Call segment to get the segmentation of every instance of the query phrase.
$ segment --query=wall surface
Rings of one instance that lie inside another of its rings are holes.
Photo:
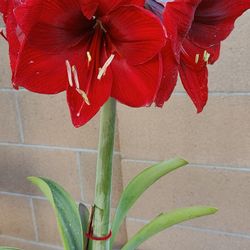
[[[210,69],[210,94],[209,101],[203,113],[198,115],[180,85],[171,99],[163,109],[148,108],[134,109],[119,105],[115,154],[114,161],[114,189],[113,208],[115,208],[122,188],[134,175],[152,163],[180,155],[191,162],[189,166],[161,179],[154,187],[149,189],[132,210],[121,233],[121,238],[118,243],[132,235],[149,220],[163,211],[196,204],[217,206],[219,210],[217,215],[192,221],[175,227],[156,236],[138,249],[142,250],[250,250],[250,94],[250,12],[243,16],[237,24],[237,27],[228,40],[224,42],[220,61]],[[7,47],[6,42],[1,38],[0,43],[0,217],[0,245],[10,245],[30,250],[52,250],[61,249],[53,212],[41,193],[26,180],[27,176],[45,176],[59,182],[78,200],[91,205],[93,198],[98,132],[98,116],[83,128],[74,129],[71,124],[64,94],[53,96],[43,96],[23,90],[17,91],[11,89]]]

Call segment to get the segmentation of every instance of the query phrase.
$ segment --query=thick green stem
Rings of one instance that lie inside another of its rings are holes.
[[[113,99],[109,99],[106,104],[102,107],[100,121],[100,125],[98,155],[96,173],[95,205],[94,226],[94,235],[98,237],[102,237],[109,234],[110,230],[110,214],[111,202],[112,180],[112,166],[113,154],[115,131],[116,107],[116,101]],[[92,242],[92,250],[108,250],[110,242],[108,239],[107,241],[96,241]]]

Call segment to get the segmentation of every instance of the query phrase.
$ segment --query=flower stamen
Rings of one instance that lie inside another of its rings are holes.
[[[203,58],[205,62],[208,62],[211,55],[212,54],[208,53],[205,49]]]
[[[102,76],[105,75],[106,72],[108,67],[109,67],[113,60],[115,56],[116,55],[112,54],[111,55],[107,60],[103,66],[103,67],[99,69],[99,73],[97,77],[98,80],[101,80]]]
[[[96,20],[96,24],[94,26],[95,29],[97,26],[100,26],[101,30],[103,30],[106,34],[107,32],[107,31],[104,27],[101,21],[100,20]]]
[[[70,62],[67,60],[65,61],[67,70],[68,80],[70,86],[73,87],[73,83],[72,72]]]
[[[73,67],[72,65],[72,69],[74,80],[76,85],[76,89],[80,89],[80,84],[77,71],[75,64]]]
[[[80,84],[78,76],[77,70],[75,66],[72,66],[72,70],[74,78],[74,79],[76,86],[76,90],[82,97],[84,101],[87,105],[90,105],[90,102],[87,95],[84,91],[80,89]],[[79,111],[78,115],[80,113]]]
[[[87,105],[90,105],[90,102],[87,95],[83,90],[76,88],[77,92],[80,94]]]
[[[195,59],[195,63],[198,64],[200,56],[200,54],[196,54]]]
[[[88,65],[89,67],[91,60],[92,62],[92,57],[90,52],[88,51],[87,51]]]

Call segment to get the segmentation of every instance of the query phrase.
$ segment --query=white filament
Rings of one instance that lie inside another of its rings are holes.
[[[115,56],[116,55],[112,54],[111,55],[107,60],[103,66],[104,67],[100,68],[99,73],[97,77],[98,80],[101,80],[102,76],[106,73],[107,68],[109,67],[113,60]]]
[[[200,56],[199,54],[196,54],[195,61],[196,64],[198,64]]]
[[[77,89],[80,89],[80,85],[77,71],[75,64],[73,67],[72,65],[72,70],[74,79],[76,86]]]
[[[72,72],[70,62],[67,60],[65,61],[67,70],[68,80],[70,86],[73,87],[73,85]]]

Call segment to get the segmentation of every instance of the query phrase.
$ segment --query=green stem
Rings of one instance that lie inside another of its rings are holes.
[[[100,131],[99,140],[98,155],[96,173],[95,205],[94,226],[94,235],[98,237],[102,237],[109,234],[110,230],[110,214],[111,202],[112,180],[112,166],[113,154],[114,142],[115,130],[116,108],[116,101],[111,98],[106,103],[102,108],[101,112],[100,123]],[[92,242],[92,250],[108,250],[110,242],[108,239],[107,241],[96,241]]]

